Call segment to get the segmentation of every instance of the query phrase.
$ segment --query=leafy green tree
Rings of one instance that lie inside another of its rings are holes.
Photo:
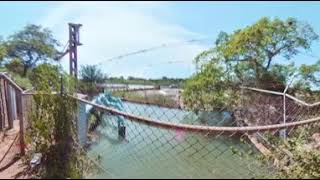
[[[105,76],[101,70],[101,69],[97,68],[99,67],[95,65],[83,65],[85,66],[81,66],[80,72],[81,80],[87,83],[93,84],[102,83],[105,81]]]
[[[315,87],[320,87],[320,60],[315,63],[316,64],[310,65],[302,64],[299,68],[299,75],[302,77],[294,84],[296,87],[296,88],[300,89],[302,88],[310,90]]]
[[[58,66],[46,63],[42,64],[33,69],[29,77],[32,84],[35,89],[36,90],[40,91],[43,90],[47,91],[50,90],[50,92],[53,91],[60,91],[61,87],[61,81],[60,79],[62,75],[61,73],[62,71]]]
[[[216,47],[213,49],[203,53],[198,57],[197,62],[204,58],[211,60],[219,58],[224,60],[225,65],[232,67],[237,76],[237,78],[242,79],[247,76],[253,75],[258,80],[267,72],[272,68],[272,64],[276,56],[282,56],[288,60],[289,60],[301,51],[310,49],[311,44],[314,40],[318,39],[318,35],[314,31],[310,25],[302,23],[293,18],[289,18],[283,21],[283,20],[276,18],[273,21],[268,18],[262,18],[254,24],[243,29],[237,30],[233,34],[228,34],[224,32],[221,32],[216,42]]]
[[[0,39],[0,66],[1,64],[4,60],[5,56],[6,56],[7,52],[6,48],[3,42],[1,36]]]
[[[226,87],[230,87],[233,86],[230,77],[226,74],[224,69],[218,65],[218,61],[212,61],[202,66],[201,72],[195,75],[186,81],[185,89],[183,92],[184,102],[187,107],[194,111],[203,110],[207,111],[211,111],[223,108],[227,106],[227,104],[231,106],[236,98],[233,96],[237,94],[230,92],[236,90],[231,88],[227,89]]]
[[[19,75],[21,75],[23,72],[24,67],[20,59],[14,58],[12,60],[5,64],[5,67],[10,71]]]
[[[80,73],[80,81],[81,79],[80,86],[80,91],[87,93],[91,96],[95,94],[99,91],[97,87],[97,84],[105,82],[106,78],[102,71],[95,65],[84,65],[86,66],[81,66]]]
[[[30,68],[34,68],[39,62],[45,62],[54,59],[58,52],[56,48],[59,44],[57,40],[53,38],[52,32],[48,29],[37,25],[26,25],[24,29],[14,34],[9,37],[6,43],[7,57],[10,58],[16,58],[20,59],[23,65],[23,71],[21,75],[26,76],[27,72]]]
[[[234,97],[238,90],[233,88],[238,84],[245,84],[266,89],[283,90],[290,76],[297,71],[292,63],[289,66],[281,64],[276,61],[276,57],[282,56],[289,61],[302,50],[309,50],[312,42],[318,39],[318,36],[309,24],[303,23],[293,18],[282,20],[278,18],[272,19],[266,18],[262,18],[255,23],[242,29],[237,30],[230,34],[223,32],[220,33],[213,48],[203,52],[196,57],[195,61],[201,70],[189,80],[185,85],[184,102],[192,107],[192,109],[201,108],[215,104],[222,106],[227,106],[233,103],[225,101],[228,100],[236,101],[234,99],[225,97]],[[221,71],[218,73],[207,73],[211,71]],[[207,92],[203,96],[204,91]]]

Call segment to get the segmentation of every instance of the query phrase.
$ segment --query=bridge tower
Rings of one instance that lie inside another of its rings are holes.
[[[77,46],[83,45],[80,42],[79,30],[82,25],[83,24],[80,24],[68,23],[69,27],[69,50],[68,48],[69,56],[69,69],[70,75],[76,78],[77,80],[78,76],[78,65],[77,50]]]

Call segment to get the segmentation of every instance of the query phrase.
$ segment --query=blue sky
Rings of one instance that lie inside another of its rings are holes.
[[[192,61],[195,55],[202,51],[211,47],[217,35],[221,31],[231,32],[236,29],[244,27],[253,23],[263,16],[284,18],[295,17],[312,25],[315,31],[320,35],[320,2],[189,2],[0,2],[0,18],[1,24],[0,35],[4,37],[20,29],[28,23],[40,24],[51,29],[63,46],[67,40],[67,22],[82,23],[81,40],[84,45],[79,48],[79,64],[98,64],[105,73],[114,76],[135,76],[156,78],[164,76],[175,77],[188,77],[195,71]],[[159,49],[154,51],[113,61],[105,61],[109,58],[134,51],[160,45],[164,43],[173,43],[199,38],[207,38],[206,41]],[[295,57],[294,61],[298,64],[304,63],[309,64],[315,62],[320,55],[320,41],[313,43],[312,51]],[[67,70],[68,64],[68,59],[64,58],[61,63]],[[179,63],[169,63],[173,61]]]

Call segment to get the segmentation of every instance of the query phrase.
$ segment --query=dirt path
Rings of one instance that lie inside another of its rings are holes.
[[[25,168],[21,160],[18,156],[20,151],[20,149],[18,145],[19,138],[17,138],[17,134],[19,133],[19,128],[17,120],[14,125],[14,128],[5,132],[0,132],[0,179],[2,179],[27,178],[21,175],[20,175],[23,171]],[[9,147],[11,149],[8,151]]]

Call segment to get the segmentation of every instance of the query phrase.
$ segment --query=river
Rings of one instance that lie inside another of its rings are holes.
[[[248,156],[248,152],[252,151],[256,154],[252,146],[242,142],[237,137],[213,136],[206,136],[194,133],[163,129],[133,122],[129,120],[125,120],[126,132],[126,136],[125,140],[118,140],[117,121],[117,117],[109,115],[105,118],[104,126],[99,127],[98,130],[100,137],[96,144],[92,145],[88,155],[93,157],[98,154],[102,157],[101,162],[102,166],[111,173],[100,172],[90,177],[99,178],[253,178],[260,177],[267,174],[266,168],[263,168],[253,155]],[[130,103],[126,102],[124,105],[126,112],[141,116],[178,123],[191,124],[199,124],[199,116],[187,111]],[[226,114],[214,113],[213,120],[209,125],[221,125],[230,120]],[[225,117],[225,121],[221,121],[221,117]],[[239,154],[245,154],[241,157]]]

